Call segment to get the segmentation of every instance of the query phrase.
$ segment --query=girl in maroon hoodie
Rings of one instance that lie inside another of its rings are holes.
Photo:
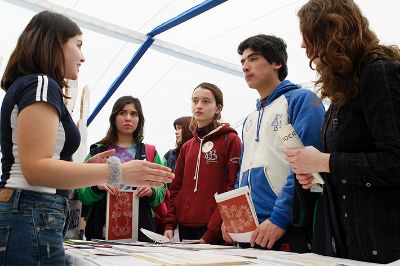
[[[193,138],[186,142],[181,149],[175,168],[175,178],[170,189],[171,194],[168,214],[164,220],[165,230],[164,235],[173,240],[174,229],[179,225],[179,239],[200,239],[201,243],[219,244],[223,242],[221,232],[221,225],[222,221],[214,197],[215,193],[222,193],[233,189],[239,167],[239,159],[241,151],[241,142],[235,130],[228,125],[219,123],[223,106],[223,95],[221,91],[216,85],[208,83],[202,83],[194,89],[192,96],[192,109],[193,117],[191,125],[193,132]]]

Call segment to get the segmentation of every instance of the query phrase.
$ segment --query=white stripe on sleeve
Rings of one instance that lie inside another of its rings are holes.
[[[42,86],[43,79],[42,76],[38,76],[37,79],[38,77],[38,83],[36,93],[36,101],[40,101],[40,97]]]
[[[42,95],[43,101],[47,102],[47,98],[48,86],[48,78],[45,74],[45,76],[43,76],[44,80],[43,91],[43,97]]]

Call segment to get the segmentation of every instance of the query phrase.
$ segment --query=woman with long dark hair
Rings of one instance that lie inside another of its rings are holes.
[[[90,153],[85,160],[87,160],[99,153],[111,150],[115,150],[115,156],[119,158],[122,162],[127,162],[133,160],[147,160],[161,165],[165,163],[160,157],[153,145],[143,143],[145,119],[139,99],[129,96],[123,96],[116,101],[112,109],[109,119],[109,128],[105,137],[101,140],[90,147]],[[87,239],[105,239],[106,205],[106,193],[118,194],[121,189],[132,189],[126,185],[115,186],[105,183],[76,190],[78,197],[89,211],[87,211],[86,222],[85,235]],[[159,188],[152,188],[148,186],[140,186],[136,188],[136,194],[139,198],[138,228],[143,228],[151,231],[155,230],[153,207],[159,206],[164,199],[166,186]],[[138,231],[138,241],[151,241],[140,231]]]
[[[53,12],[43,11],[34,16],[22,32],[8,62],[1,81],[1,86],[6,92],[1,108],[1,129],[2,173],[0,185],[0,265],[64,265],[63,233],[68,222],[67,190],[107,182],[114,185],[122,182],[126,184],[162,187],[164,182],[169,182],[173,176],[168,168],[144,161],[133,161],[122,163],[113,155],[114,149],[93,157],[88,163],[72,163],[72,156],[79,146],[80,140],[79,132],[63,101],[62,88],[67,86],[65,79],[77,79],[80,66],[85,60],[81,50],[83,42],[82,33],[78,25],[65,16]]]

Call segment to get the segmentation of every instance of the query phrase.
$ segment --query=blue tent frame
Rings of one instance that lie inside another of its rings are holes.
[[[124,68],[119,76],[115,80],[110,87],[103,98],[102,98],[88,118],[87,123],[88,127],[94,119],[118,88],[138,62],[146,52],[150,48],[154,41],[155,36],[176,26],[192,18],[217,6],[227,1],[228,0],[207,0],[202,3],[188,10],[158,26],[148,33],[146,41],[142,44],[133,56],[128,64]]]

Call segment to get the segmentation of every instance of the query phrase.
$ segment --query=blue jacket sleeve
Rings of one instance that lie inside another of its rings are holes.
[[[291,123],[305,146],[313,146],[320,150],[322,149],[320,137],[321,131],[323,125],[325,109],[321,101],[312,91],[305,89],[298,89],[293,92],[288,101],[288,108],[289,118]]]
[[[293,91],[288,96],[287,94],[289,120],[292,125],[305,146],[313,146],[321,150],[320,132],[322,128],[324,116],[324,107],[318,97],[312,92],[306,89],[298,89]],[[291,221],[291,210],[293,198],[293,193],[295,182],[295,178],[292,170],[287,178],[287,182],[283,188],[281,193],[276,200],[269,220],[276,225],[284,229],[288,227]]]

